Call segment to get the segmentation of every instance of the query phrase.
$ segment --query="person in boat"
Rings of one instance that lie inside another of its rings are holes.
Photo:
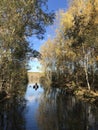
[[[36,91],[39,87],[37,83],[35,83],[35,85],[33,87]]]

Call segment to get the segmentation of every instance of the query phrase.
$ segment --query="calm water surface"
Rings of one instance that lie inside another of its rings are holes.
[[[12,99],[2,103],[0,103],[0,130],[98,130],[98,108],[88,103],[81,102],[79,101],[74,97],[63,94],[63,93],[61,90],[57,89],[51,89],[47,91],[44,91],[43,88],[39,87],[37,90],[33,89],[33,84],[31,84],[27,86],[27,89],[23,99],[18,97],[16,97]]]

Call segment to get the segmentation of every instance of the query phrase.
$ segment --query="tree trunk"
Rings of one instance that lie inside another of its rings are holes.
[[[89,91],[91,89],[90,85],[89,80],[87,69],[85,66],[85,72],[86,78],[88,89]]]
[[[84,67],[86,79],[88,90],[90,90],[91,89],[89,81],[88,70],[88,54],[85,54],[88,52],[85,52],[84,47],[83,45],[83,49],[84,59]]]

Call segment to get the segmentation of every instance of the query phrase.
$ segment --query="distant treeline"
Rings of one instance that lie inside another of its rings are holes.
[[[43,75],[43,73],[37,72],[28,72],[28,77],[29,83],[39,83],[40,81],[40,79]]]

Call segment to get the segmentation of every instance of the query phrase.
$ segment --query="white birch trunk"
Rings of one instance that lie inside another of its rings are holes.
[[[89,81],[88,70],[88,54],[85,54],[84,45],[83,47],[84,59],[84,67],[86,79],[88,90],[90,90],[91,89]]]

